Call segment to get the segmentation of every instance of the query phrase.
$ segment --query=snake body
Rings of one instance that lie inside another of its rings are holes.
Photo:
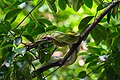
[[[48,31],[50,32],[46,32],[41,34],[37,36],[36,40],[39,40],[45,37],[51,37],[55,39],[54,42],[56,45],[62,47],[60,46],[71,45],[75,43],[76,43],[80,35],[77,33],[73,35],[72,34],[68,34],[58,31]],[[69,65],[73,64],[76,60],[77,56],[77,51],[75,51],[65,63],[65,65]],[[61,58],[60,57],[60,59],[61,59]]]

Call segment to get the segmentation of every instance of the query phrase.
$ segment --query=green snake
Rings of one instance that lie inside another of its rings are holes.
[[[79,33],[72,32],[67,34],[59,31],[49,31],[38,35],[36,39],[37,40],[39,40],[45,37],[50,37],[54,38],[53,43],[58,46],[62,47],[67,45],[71,45],[77,42],[78,39],[80,35]],[[77,56],[77,52],[75,51],[66,62],[65,65],[69,65],[73,64],[76,60]],[[59,60],[58,57],[56,61]],[[61,59],[61,58],[60,57],[60,59]],[[53,60],[53,59],[52,58],[52,60]],[[51,63],[51,60],[50,61]],[[55,60],[54,59],[54,61],[55,61]]]

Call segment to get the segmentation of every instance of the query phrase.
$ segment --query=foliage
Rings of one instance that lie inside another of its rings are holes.
[[[73,39],[76,35],[68,33],[71,32],[82,34],[95,19],[114,1],[112,0],[30,0],[0,0],[0,80],[46,80],[44,79],[53,80],[78,80],[82,79],[87,80],[85,79],[94,80],[94,79],[101,80],[119,80],[120,78],[120,36],[120,9],[119,5],[117,5],[108,11],[107,15],[97,24],[85,38],[79,49],[80,50],[77,55],[78,57],[75,63],[68,66],[53,67],[43,72],[38,70],[41,66],[43,67],[50,64],[49,63],[52,57],[51,55],[55,53],[61,53],[62,57],[65,55],[70,48],[66,45],[58,48],[57,49],[56,44],[49,40],[44,40],[47,34],[46,33],[53,31],[57,31],[70,35],[65,35],[61,38],[66,42],[71,43],[71,38],[68,38],[72,35]],[[57,44],[65,45],[60,39],[57,40]],[[45,34],[41,39],[37,40],[38,35],[42,35]],[[54,60],[54,63],[60,60],[62,59]],[[59,69],[55,72],[53,72],[57,69]]]

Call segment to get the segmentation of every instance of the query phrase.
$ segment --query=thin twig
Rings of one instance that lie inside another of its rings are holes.
[[[38,5],[39,7],[40,2],[41,4],[43,0],[42,0],[31,10],[25,17],[15,28],[15,29],[19,27],[22,22],[24,22],[24,21],[32,12]]]

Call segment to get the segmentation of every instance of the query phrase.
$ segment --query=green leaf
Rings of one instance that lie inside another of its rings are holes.
[[[120,38],[119,36],[117,43],[117,47],[120,51]]]
[[[98,79],[99,80],[107,80],[106,75],[105,69],[100,75]]]
[[[30,21],[29,23],[25,25],[25,29],[26,29],[28,34],[31,34],[34,29],[36,25],[36,22],[34,21]]]
[[[11,29],[11,25],[8,21],[4,21],[6,28],[5,26],[6,30],[10,31]]]
[[[48,1],[48,4],[51,10],[56,13],[57,12],[57,8],[55,4],[56,3],[49,3]]]
[[[46,27],[41,24],[38,24],[37,28],[36,26],[35,29],[34,28],[31,34],[33,36],[37,36],[37,35],[45,32],[45,29],[44,28]]]
[[[78,27],[81,34],[87,27],[89,22],[93,17],[94,16],[88,16],[84,18],[83,18],[79,24],[79,27]]]
[[[91,35],[92,37],[95,41],[96,45],[100,45],[99,44],[103,39],[102,40],[102,35],[97,33],[99,32],[98,28],[95,27],[91,32]]]
[[[99,11],[107,7],[110,3],[111,2],[105,2],[101,4],[97,7],[97,11]]]
[[[5,24],[4,26],[1,22],[0,25],[0,34],[7,34],[8,32],[8,31],[5,26]]]
[[[10,5],[14,3],[15,0],[3,0],[6,4]]]
[[[35,57],[32,53],[28,52],[26,52],[24,56],[24,59],[31,65],[32,65],[32,61],[30,60],[35,59]]]
[[[8,12],[5,17],[5,20],[8,20],[15,17],[16,16],[23,10],[18,8],[17,9],[13,9]]]
[[[108,36],[108,33],[106,28],[99,24],[97,24],[96,27],[97,28],[99,33],[100,33],[103,40],[107,40]]]
[[[52,26],[52,22],[46,19],[38,19],[39,22],[44,23],[50,26],[51,24]]]
[[[105,50],[102,48],[101,48],[94,46],[88,46],[88,50],[92,53],[94,54],[97,53],[95,54],[101,55],[102,53],[101,52]]]
[[[98,5],[102,4],[104,2],[101,0],[94,0],[94,2]]]
[[[79,78],[85,78],[87,74],[86,75],[86,71],[81,71],[78,75]]]
[[[91,55],[86,59],[85,63],[91,62],[92,61],[98,58],[98,56],[91,56]]]
[[[34,43],[34,38],[33,40],[32,36],[28,35],[23,35],[23,36],[33,43]]]
[[[116,37],[120,36],[120,32],[114,32],[108,35],[108,39],[118,38]]]
[[[92,68],[97,67],[94,65],[97,65],[98,61],[93,61],[89,63],[87,67],[88,68]]]
[[[26,63],[22,65],[22,70],[21,68],[20,72],[25,79],[28,80],[32,80],[32,75],[30,71],[30,67],[29,64]]]
[[[116,5],[112,10],[112,14],[113,18],[119,19],[118,18],[118,6],[120,5]]]
[[[17,16],[13,17],[13,18],[10,23],[12,23],[16,20]]]
[[[20,37],[16,37],[14,41],[15,45],[18,46],[21,44],[22,40],[22,38]]]
[[[93,0],[83,0],[83,1],[87,7],[92,8],[93,2]]]
[[[21,48],[14,49],[14,50],[16,53],[24,55],[26,52],[26,48],[25,47],[21,47]]]
[[[37,80],[45,80],[42,76],[42,75],[39,71],[35,71],[36,77],[37,75]]]
[[[73,9],[76,11],[78,11],[80,8],[84,3],[83,4],[82,0],[74,0],[73,3]]]
[[[109,10],[107,14],[107,21],[109,24],[111,15],[111,10]]]
[[[66,1],[64,0],[58,0],[58,4],[61,9],[64,10],[66,9]]]
[[[71,4],[70,0],[65,0],[67,5],[71,8]]]
[[[47,26],[46,31],[51,31],[57,29],[57,27],[53,25],[52,25],[48,27]]]

